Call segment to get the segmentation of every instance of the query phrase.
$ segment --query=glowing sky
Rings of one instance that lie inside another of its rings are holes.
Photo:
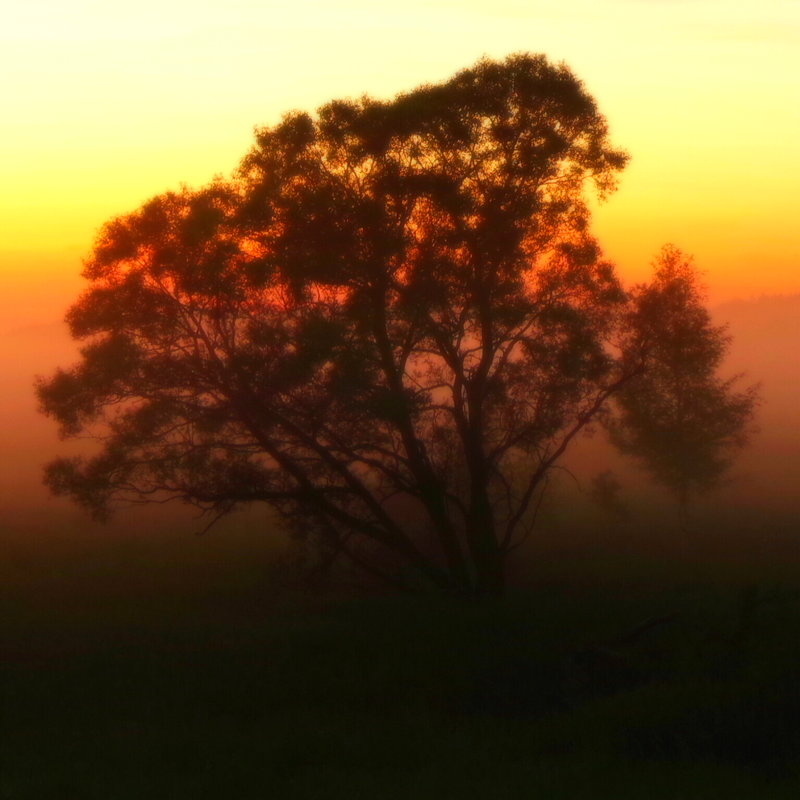
[[[24,320],[57,319],[79,288],[80,257],[87,253],[97,228],[112,215],[132,210],[149,197],[184,182],[195,185],[232,170],[249,146],[253,125],[275,122],[286,109],[311,109],[334,97],[367,93],[383,96],[446,77],[485,54],[499,58],[513,51],[543,52],[570,65],[597,98],[612,127],[614,141],[634,156],[617,194],[597,213],[596,228],[603,244],[628,278],[644,277],[649,260],[663,242],[672,241],[697,256],[715,300],[765,293],[800,291],[800,8],[798,0],[483,0],[180,0],[141,0],[123,5],[99,0],[6,0],[0,31],[0,273],[6,314]],[[47,287],[45,294],[30,295],[35,285]]]

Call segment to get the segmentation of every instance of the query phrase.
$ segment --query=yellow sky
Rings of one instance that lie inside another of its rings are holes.
[[[800,289],[800,0],[497,0],[184,0],[142,0],[124,5],[97,0],[5,0],[0,33],[0,273],[7,321],[58,319],[79,287],[80,257],[87,253],[97,228],[112,215],[132,210],[147,198],[184,182],[195,185],[231,171],[249,146],[253,125],[274,122],[289,108],[312,108],[334,97],[368,93],[383,96],[446,77],[485,54],[500,57],[514,51],[542,52],[568,63],[585,82],[611,123],[614,140],[634,156],[617,194],[596,213],[596,229],[605,248],[629,279],[644,277],[649,259],[668,240],[695,254],[715,300]]]

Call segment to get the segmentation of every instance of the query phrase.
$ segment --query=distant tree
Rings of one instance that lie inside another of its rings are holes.
[[[747,443],[758,398],[758,386],[739,388],[740,376],[724,379],[717,374],[729,347],[730,338],[724,325],[713,325],[709,313],[703,303],[704,293],[691,258],[672,245],[666,245],[653,263],[655,274],[652,284],[635,287],[631,294],[632,330],[637,338],[640,355],[645,355],[649,367],[622,388],[616,399],[619,414],[611,426],[612,438],[621,450],[636,457],[657,481],[674,493],[684,516],[690,499],[719,485],[739,449]]]
[[[84,270],[90,286],[66,317],[74,337],[85,341],[80,362],[37,384],[42,410],[58,420],[65,435],[98,435],[102,447],[93,458],[59,459],[47,467],[46,484],[103,517],[116,503],[179,499],[220,515],[257,500],[273,505],[296,533],[313,540],[324,563],[346,560],[386,582],[402,585],[413,573],[445,592],[485,594],[501,593],[507,556],[524,535],[549,472],[586,425],[608,417],[610,399],[647,367],[650,348],[630,331],[645,290],[629,298],[589,232],[586,188],[608,194],[628,157],[609,144],[607,127],[594,102],[567,67],[551,65],[543,56],[515,55],[502,62],[484,60],[439,85],[425,86],[388,102],[368,99],[329,102],[314,116],[292,112],[274,127],[259,129],[254,147],[232,180],[166,194],[105,225]]]
[[[611,470],[607,470],[594,477],[588,494],[589,498],[608,520],[619,521],[627,519],[630,512],[620,496],[622,486]]]

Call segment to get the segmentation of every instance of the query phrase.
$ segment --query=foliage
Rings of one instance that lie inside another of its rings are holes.
[[[526,534],[549,473],[575,437],[590,423],[607,419],[612,396],[646,368],[661,316],[648,317],[646,299],[668,290],[669,275],[629,299],[589,231],[588,187],[605,197],[628,158],[609,143],[607,124],[583,86],[564,65],[553,66],[542,56],[517,55],[500,62],[484,60],[439,85],[425,86],[386,103],[371,98],[330,102],[313,115],[295,112],[257,133],[255,145],[232,180],[165,194],[105,226],[85,267],[90,287],[67,314],[73,336],[85,340],[80,363],[38,383],[41,408],[60,422],[65,435],[96,433],[103,449],[91,459],[61,459],[48,466],[47,483],[102,516],[118,501],[185,500],[218,515],[255,500],[271,503],[298,534],[312,539],[324,566],[346,559],[383,580],[402,585],[411,572],[447,592],[497,593],[502,589],[505,558]]]
[[[691,259],[674,246],[666,245],[654,262],[655,276],[651,285],[636,287],[632,293],[633,312],[643,348],[648,351],[648,368],[622,389],[617,398],[620,415],[612,426],[612,437],[622,450],[637,457],[656,480],[674,492],[683,507],[692,495],[704,492],[718,485],[738,450],[746,443],[758,394],[756,385],[737,390],[738,376],[725,380],[718,376],[718,370],[727,351],[730,339],[724,326],[715,326],[702,302],[703,294]]]

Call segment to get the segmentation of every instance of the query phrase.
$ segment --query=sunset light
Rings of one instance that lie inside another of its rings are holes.
[[[795,798],[800,780],[800,395],[800,0],[8,0],[0,22],[0,798],[337,800],[696,798]]]
[[[387,96],[442,78],[485,54],[495,57],[518,51],[540,52],[569,64],[592,92],[610,122],[615,141],[633,155],[618,192],[597,212],[596,226],[603,245],[625,273],[638,279],[660,245],[670,240],[692,252],[707,271],[713,298],[721,299],[800,290],[795,265],[800,254],[800,234],[797,230],[800,122],[800,12],[794,0],[759,2],[628,0],[569,2],[557,9],[540,2],[414,2],[377,5],[363,1],[271,3],[243,0],[223,5],[213,2],[144,2],[126,8],[87,0],[38,0],[13,7],[0,30],[3,72],[0,126],[0,275],[13,286],[20,271],[62,281],[76,274],[99,226],[113,215],[131,210],[150,196],[183,183],[198,185],[233,170],[250,145],[253,126],[274,123],[288,109],[312,109],[332,97]],[[41,318],[58,318],[60,307],[41,308]],[[58,255],[58,268],[42,266]]]

